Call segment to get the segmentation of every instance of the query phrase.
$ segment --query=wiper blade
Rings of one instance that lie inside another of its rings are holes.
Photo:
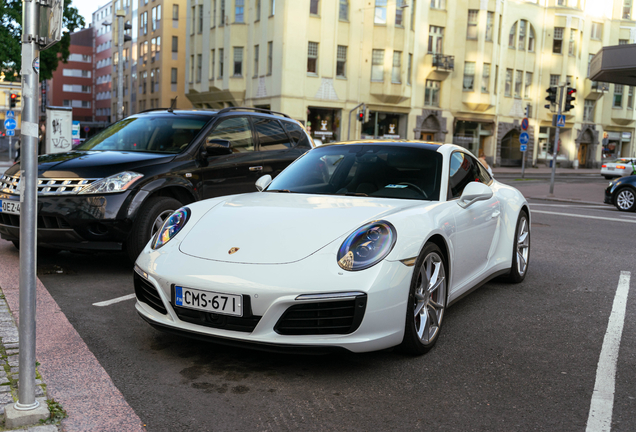
[[[276,190],[275,189],[271,190],[267,190],[267,192],[271,192],[284,193],[291,193],[291,191],[287,189],[280,189]]]
[[[365,193],[349,192],[343,194],[346,196],[363,196],[368,197],[369,195]]]

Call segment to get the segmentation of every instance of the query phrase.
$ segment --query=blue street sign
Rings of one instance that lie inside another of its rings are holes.
[[[565,119],[565,115],[557,115],[557,127],[565,127],[565,123],[566,123]]]
[[[6,131],[6,136],[15,136],[15,130],[11,129]]]
[[[15,129],[17,125],[17,122],[13,119],[9,118],[5,120],[4,125],[5,129],[10,130]]]
[[[520,146],[520,150],[521,152],[525,152],[527,149],[527,144],[521,144]]]
[[[9,119],[15,119],[15,112],[11,110],[10,110],[6,112],[6,118]]]
[[[528,118],[524,118],[521,123],[521,128],[524,132],[525,131],[527,130],[529,126],[529,122]]]
[[[529,134],[526,132],[522,132],[519,137],[519,140],[520,144],[524,145],[528,143],[529,141]]]

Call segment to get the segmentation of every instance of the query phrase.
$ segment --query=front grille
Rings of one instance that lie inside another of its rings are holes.
[[[250,296],[243,294],[243,316],[241,317],[217,314],[176,306],[174,303],[174,286],[172,298],[173,300],[173,308],[179,319],[186,322],[207,327],[228,330],[244,332],[252,332],[262,317],[252,315]]]
[[[167,311],[162,301],[156,288],[148,281],[135,272],[134,275],[134,283],[135,293],[138,300],[145,303],[162,314],[167,314]]]
[[[53,195],[73,195],[77,194],[92,183],[98,179],[70,178],[38,178],[38,195],[48,196]],[[3,175],[0,179],[0,191],[10,194],[19,195],[20,191],[19,185],[21,180],[20,176],[13,176]]]
[[[281,335],[317,335],[340,334],[349,334],[357,330],[363,318],[366,308],[367,298],[366,294],[357,296],[353,300],[327,301],[294,305],[287,309],[273,329]]]
[[[37,229],[70,229],[71,227],[69,223],[64,218],[51,216],[37,216]],[[3,225],[19,228],[20,224],[20,215],[4,214],[0,213],[0,224]]]

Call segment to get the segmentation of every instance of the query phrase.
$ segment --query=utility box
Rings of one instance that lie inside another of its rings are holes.
[[[45,154],[50,154],[66,152],[72,150],[72,144],[73,140],[72,131],[73,122],[72,117],[72,107],[46,107],[46,126],[45,134],[46,138],[45,149]]]

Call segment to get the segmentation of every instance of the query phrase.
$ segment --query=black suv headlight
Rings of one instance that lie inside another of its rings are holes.
[[[143,177],[143,175],[135,172],[122,172],[115,175],[104,178],[96,181],[80,191],[79,194],[98,194],[122,192],[128,189],[134,182]]]

